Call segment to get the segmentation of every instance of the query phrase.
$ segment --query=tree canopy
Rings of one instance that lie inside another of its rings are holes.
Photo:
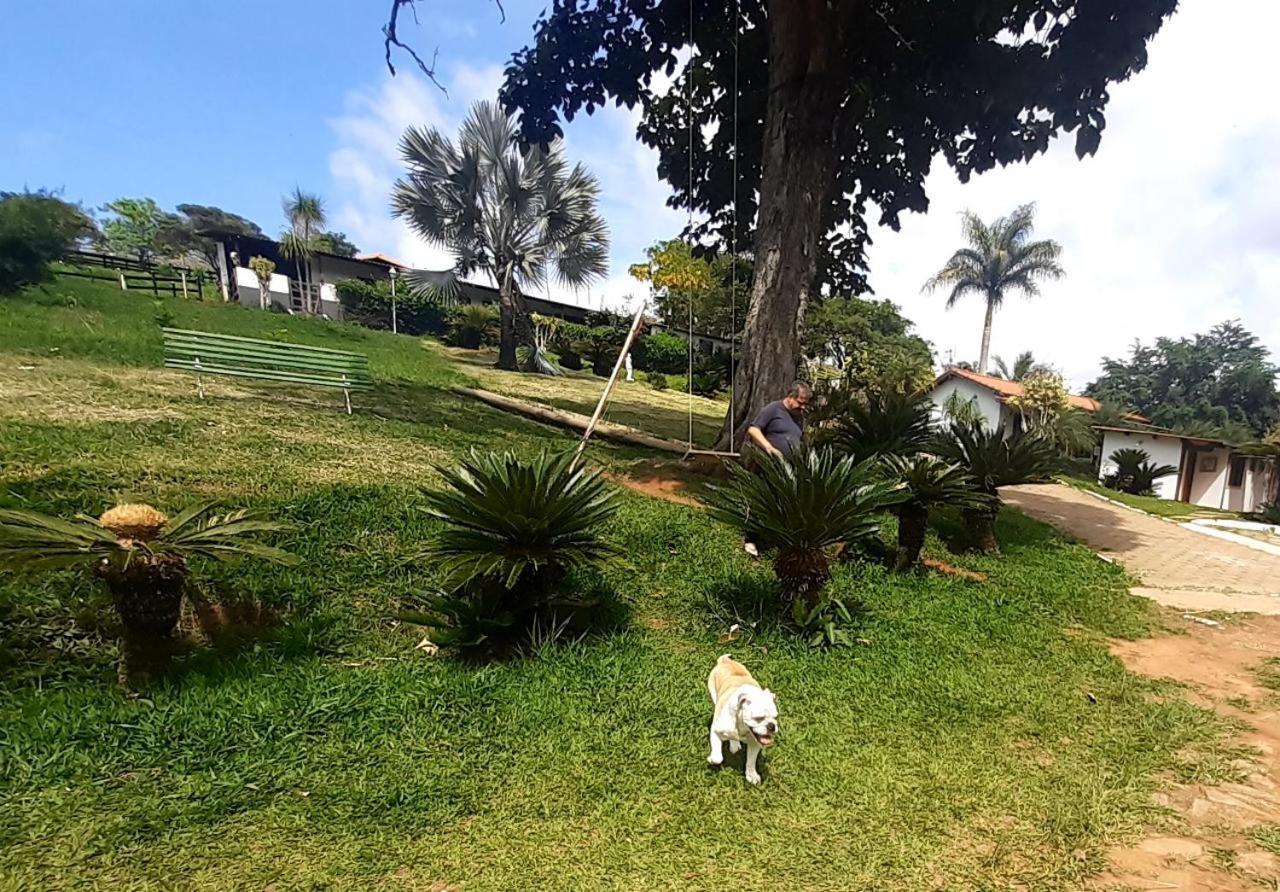
[[[347,258],[355,257],[359,250],[355,244],[343,232],[331,231],[324,231],[316,235],[314,239],[314,246],[315,250]]]
[[[1269,361],[1269,351],[1237,321],[1227,321],[1191,338],[1157,338],[1152,347],[1135,341],[1127,358],[1104,358],[1102,375],[1088,386],[1086,394],[1107,402],[1131,407],[1158,425],[1189,432],[1224,435],[1227,439],[1243,439],[1264,433],[1280,420],[1280,394],[1276,385],[1277,367]]]
[[[739,245],[748,246],[763,170],[769,92],[770,40],[781,43],[782,29],[803,29],[802,40],[821,49],[835,116],[825,123],[838,155],[833,182],[820,184],[823,216],[818,278],[839,292],[865,292],[869,206],[880,209],[879,222],[897,228],[901,212],[928,209],[924,181],[934,158],[941,154],[962,178],[1045,151],[1053,134],[1074,131],[1077,155],[1093,154],[1099,146],[1111,83],[1125,80],[1147,64],[1146,44],[1176,7],[1176,0],[1039,0],[994,2],[990,0],[822,3],[817,0],[691,0],[603,0],[557,0],[536,24],[534,43],[514,56],[506,71],[503,102],[521,112],[524,137],[541,143],[561,134],[560,122],[613,101],[641,111],[638,137],[659,152],[659,175],[672,186],[672,206],[691,205],[705,217],[692,235],[728,246],[736,194]],[[693,65],[677,71],[692,19]],[[695,124],[692,172],[686,155],[690,113]],[[655,75],[674,75],[676,80],[664,91]],[[735,150],[741,185],[732,180]]]
[[[815,362],[830,362],[855,389],[873,391],[896,389],[911,392],[927,386],[933,379],[933,354],[928,342],[912,333],[913,323],[901,315],[898,306],[887,300],[870,300],[853,297],[833,297],[812,308],[806,318],[801,347],[806,357]],[[893,387],[885,387],[886,382],[893,382]]]
[[[654,310],[668,328],[680,331],[687,329],[691,310],[694,333],[713,335],[727,340],[741,331],[749,304],[753,263],[749,256],[740,254],[735,260],[731,254],[719,254],[710,258],[699,256],[685,240],[671,239],[655,244],[646,250],[647,262],[629,267],[632,277],[651,283]]]
[[[45,191],[18,193],[0,192],[0,294],[14,292],[25,286],[41,282],[50,276],[49,264],[63,258],[83,240],[96,234],[95,224],[79,205],[64,201],[57,194]]]

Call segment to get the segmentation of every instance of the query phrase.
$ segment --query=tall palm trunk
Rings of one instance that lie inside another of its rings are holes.
[[[895,568],[901,570],[912,568],[918,564],[926,536],[929,512],[927,507],[907,503],[898,510],[898,532]]]
[[[841,9],[822,0],[769,0],[769,95],[763,139],[763,164],[755,247],[752,291],[742,339],[742,355],[734,383],[735,402],[717,438],[717,450],[741,443],[748,424],[762,405],[783,396],[796,374],[800,358],[798,331],[813,287],[825,205],[832,185],[837,161],[833,131],[841,110],[830,69],[842,63],[838,53]]]
[[[977,371],[982,374],[987,374],[991,335],[995,302],[993,294],[987,297],[984,324],[979,363]]]
[[[515,289],[509,275],[503,278],[499,291],[500,317],[500,336],[498,368],[511,371],[517,370]]]

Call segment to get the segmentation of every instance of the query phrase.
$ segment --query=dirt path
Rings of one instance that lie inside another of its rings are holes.
[[[1012,486],[1002,491],[1002,498],[1031,516],[1051,524],[1095,549],[1105,558],[1119,562],[1143,583],[1135,592],[1168,606],[1193,610],[1221,610],[1280,615],[1280,556],[1187,530],[1177,524],[1107,502],[1087,493],[1062,484]]]
[[[1134,846],[1114,850],[1110,856],[1110,869],[1091,884],[1094,889],[1183,890],[1187,892],[1251,892],[1280,889],[1280,859],[1257,842],[1256,833],[1280,826],[1280,716],[1276,694],[1259,683],[1259,672],[1269,658],[1280,658],[1280,617],[1253,617],[1213,627],[1185,619],[1186,633],[1134,641],[1113,641],[1111,650],[1135,673],[1171,679],[1189,686],[1190,699],[1248,727],[1235,741],[1253,751],[1252,757],[1239,763],[1240,781],[1218,785],[1190,784],[1174,786],[1157,795],[1157,804],[1172,810],[1175,826],[1170,833],[1148,837]],[[1280,845],[1280,832],[1273,832],[1271,846]]]

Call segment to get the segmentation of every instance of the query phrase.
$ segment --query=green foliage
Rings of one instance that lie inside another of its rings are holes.
[[[93,222],[78,205],[65,202],[49,191],[16,193],[0,192],[0,295],[12,293],[25,286],[46,281],[50,278],[50,264],[65,257],[80,241],[95,232]]]
[[[345,233],[333,231],[323,231],[314,236],[313,245],[314,250],[348,258],[355,257],[359,252],[357,246],[347,238]]]
[[[647,372],[656,372],[666,374],[678,374],[687,368],[688,349],[689,345],[686,339],[666,331],[656,331],[638,339],[635,358],[636,367]]]
[[[984,417],[978,405],[976,397],[963,398],[958,390],[954,390],[944,402],[942,409],[944,417],[948,422],[968,426],[984,423]]]
[[[915,392],[926,389],[933,381],[933,355],[928,343],[912,333],[913,323],[902,316],[897,306],[888,300],[879,301],[850,297],[828,297],[807,311],[801,349],[811,362],[830,361],[841,373],[846,387],[854,391],[876,392],[895,391]]]
[[[903,393],[891,390],[887,391],[856,392],[842,386],[824,392],[826,402],[815,416],[811,428],[817,441],[829,444],[840,453],[858,462],[884,455],[910,455],[921,450],[931,437],[931,400],[921,392]]]
[[[843,599],[827,594],[812,608],[797,600],[792,607],[792,622],[800,636],[812,649],[825,649],[853,646],[856,642],[856,636],[859,620]]]
[[[497,309],[491,306],[476,304],[466,304],[454,308],[448,315],[448,340],[452,345],[469,349],[476,349],[493,344],[496,340],[498,335],[499,314]]]
[[[1149,495],[1154,491],[1154,481],[1177,473],[1177,468],[1171,465],[1158,465],[1150,460],[1150,455],[1143,449],[1129,447],[1116,450],[1108,457],[1115,466],[1115,470],[1104,478],[1104,484],[1109,488],[1135,495]]]
[[[989,496],[977,490],[967,470],[961,466],[928,453],[901,455],[889,453],[880,458],[889,481],[906,495],[897,508],[931,508],[943,506],[962,508],[984,508],[989,504]]]
[[[636,135],[659,154],[658,169],[673,191],[672,206],[698,208],[703,218],[686,236],[695,244],[746,247],[757,223],[773,234],[773,223],[759,212],[761,202],[809,204],[818,196],[836,196],[804,251],[812,250],[820,283],[839,293],[866,293],[869,216],[896,227],[903,212],[929,206],[923,179],[940,156],[964,179],[1000,164],[1029,160],[1047,149],[1055,134],[1074,131],[1079,156],[1097,151],[1113,82],[1126,79],[1146,65],[1148,42],[1176,6],[1175,0],[1129,0],[1120,11],[1080,0],[1018,4],[997,15],[985,0],[895,5],[865,19],[860,4],[767,7],[763,2],[707,4],[698,8],[699,21],[717,24],[693,33],[699,65],[686,69],[672,62],[689,40],[687,3],[665,0],[645,4],[560,4],[538,20],[530,46],[516,53],[507,70],[501,101],[520,116],[523,139],[538,145],[561,134],[561,122],[614,101],[641,110]],[[829,58],[823,90],[800,92],[784,104],[770,101],[789,78],[769,67],[780,47],[794,59]],[[793,167],[784,193],[759,193],[766,157],[788,166],[820,146],[831,150],[832,164],[815,164],[808,178]],[[692,171],[688,170],[686,106],[695,109],[702,130]],[[1011,50],[1009,35],[1029,38]]]
[[[456,143],[435,128],[408,128],[401,141],[401,155],[408,173],[393,186],[392,209],[424,240],[452,251],[456,258],[450,277],[430,287],[447,299],[456,295],[460,279],[485,272],[504,290],[518,291],[542,285],[550,276],[572,287],[580,287],[606,274],[609,240],[606,224],[597,211],[599,183],[582,165],[568,166],[561,142],[519,148],[515,123],[496,103],[475,102],[463,123]],[[498,366],[512,371],[516,366],[516,341],[508,334],[528,329],[522,300],[501,304],[501,313],[514,315],[504,323]]]
[[[1241,438],[1240,424],[1259,436],[1280,419],[1280,393],[1276,385],[1277,367],[1270,361],[1269,352],[1254,335],[1236,321],[1227,321],[1191,338],[1157,338],[1153,347],[1146,347],[1136,340],[1127,359],[1104,358],[1102,375],[1088,386],[1085,393],[1100,400],[1132,408],[1159,426],[1233,441]]]
[[[1089,413],[1071,406],[1068,400],[1069,394],[1060,375],[1051,370],[1041,368],[1026,372],[1022,380],[1023,392],[1007,398],[1006,403],[1019,412],[1024,430],[1051,443],[1064,457],[1090,455],[1097,442],[1097,437],[1093,429],[1093,420]],[[1021,359],[1031,357],[1028,352]]]
[[[594,605],[594,601],[566,587],[568,576],[599,568],[618,554],[600,535],[617,510],[617,495],[597,472],[588,472],[577,463],[571,451],[558,454],[544,452],[529,462],[508,453],[474,453],[456,469],[439,469],[450,489],[428,492],[429,513],[449,525],[424,553],[449,577],[448,591],[426,598],[426,609],[415,621],[427,627],[437,644],[489,651],[509,648],[541,624],[553,625]]]
[[[1028,350],[1018,354],[1012,366],[1008,365],[1004,359],[998,355],[992,357],[994,367],[989,373],[1008,380],[1020,382],[1033,374],[1052,370],[1037,363],[1032,352]]]
[[[456,585],[467,585],[481,580],[495,582],[533,598],[544,597],[569,571],[595,567],[616,554],[600,537],[601,528],[616,512],[617,495],[597,472],[586,471],[569,452],[558,454],[544,452],[530,462],[509,453],[473,453],[456,468],[438,468],[450,488],[427,493],[431,515],[450,525],[426,552],[448,573]]]
[[[213,505],[206,503],[187,508],[170,519],[153,539],[142,541],[122,539],[90,516],[78,515],[70,521],[27,510],[0,509],[0,567],[43,569],[72,565],[90,567],[105,559],[115,563],[127,564],[133,551],[225,560],[248,556],[266,559],[285,565],[297,564],[297,558],[277,548],[254,541],[258,535],[291,529],[288,525],[267,519],[261,512],[242,509],[221,515],[212,513]]]
[[[367,327],[382,330],[392,330],[391,282],[382,279],[372,282],[356,279],[344,279],[336,284],[337,295],[348,320]],[[451,321],[457,313],[413,290],[398,284],[395,299],[397,331],[412,335],[442,335],[450,329]],[[495,314],[489,311],[487,315],[491,321]]]
[[[1262,522],[1275,525],[1280,525],[1280,501],[1273,501],[1261,506],[1257,514],[1258,519]]]
[[[104,205],[103,211],[114,215],[102,222],[101,229],[104,244],[108,251],[120,254],[137,256],[141,261],[149,261],[157,251],[158,239],[166,217],[152,198],[121,198]]]
[[[631,265],[629,272],[635,279],[652,283],[652,301],[659,317],[668,328],[681,331],[689,329],[691,313],[693,333],[711,335],[729,340],[736,329],[741,331],[749,304],[753,264],[749,255],[739,254],[736,260],[729,253],[721,253],[709,258],[698,255],[683,238],[658,242],[646,250],[646,263]],[[672,372],[681,370],[673,368],[661,370]]]
[[[1000,430],[990,430],[981,424],[963,424],[953,423],[948,432],[935,444],[935,451],[941,458],[959,465],[969,473],[976,491],[998,499],[998,488],[1047,479],[1054,472],[1057,457],[1052,445],[1037,437],[1021,433],[1005,436]]]
[[[664,391],[669,389],[669,383],[666,375],[660,372],[650,372],[645,374],[648,382],[655,390]]]

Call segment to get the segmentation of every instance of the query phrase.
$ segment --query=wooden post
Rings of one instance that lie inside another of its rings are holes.
[[[350,398],[349,383],[347,375],[344,371],[343,376],[343,388],[346,410],[348,415],[352,414],[352,408]]]
[[[122,291],[127,291],[128,289],[123,271],[118,272],[120,287]]]
[[[616,382],[625,358],[629,353],[642,321],[645,308],[645,303],[641,302],[624,343],[589,423],[575,451],[574,457],[575,463],[584,450],[602,415],[612,390]]]
[[[189,299],[187,285],[186,272],[183,268],[180,272],[183,296],[184,300]]]

